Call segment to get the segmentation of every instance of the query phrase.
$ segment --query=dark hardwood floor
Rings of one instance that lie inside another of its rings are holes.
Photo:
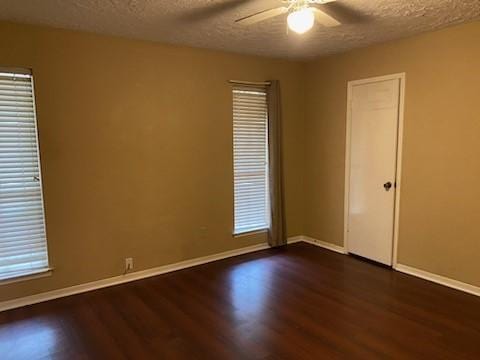
[[[377,359],[480,359],[480,298],[399,273],[355,258],[333,253],[308,244],[296,243],[283,249],[258,252],[122,285],[0,313],[0,359],[297,359]]]

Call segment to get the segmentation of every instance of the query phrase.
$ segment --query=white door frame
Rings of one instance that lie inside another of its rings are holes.
[[[351,131],[352,111],[351,107],[353,86],[358,85],[390,80],[394,80],[398,79],[400,82],[400,96],[399,101],[398,124],[397,143],[396,170],[395,183],[396,183],[394,207],[394,221],[393,238],[392,261],[392,266],[395,270],[397,266],[397,256],[399,229],[400,204],[402,159],[403,137],[404,115],[405,89],[406,73],[398,73],[389,75],[381,76],[358,80],[348,81],[347,100],[346,138],[345,167],[345,188],[344,211],[344,242],[345,252],[348,253],[348,230],[349,208],[350,176],[350,161],[351,139]]]

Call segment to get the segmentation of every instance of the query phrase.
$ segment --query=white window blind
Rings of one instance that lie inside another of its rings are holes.
[[[268,189],[268,118],[266,88],[235,85],[233,89],[233,117],[234,169],[234,230],[235,234],[243,233],[268,228],[270,215]]]
[[[48,261],[39,160],[32,75],[22,73],[14,73],[0,72],[0,280],[45,271],[48,267]]]

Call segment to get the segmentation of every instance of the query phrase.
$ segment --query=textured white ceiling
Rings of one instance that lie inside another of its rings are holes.
[[[280,58],[307,59],[402,37],[480,18],[480,0],[339,0],[335,3],[324,5],[327,10],[341,16],[347,23],[335,28],[327,28],[317,25],[308,34],[300,35],[291,32],[287,34],[285,15],[249,26],[235,24],[234,20],[252,13],[282,5],[282,0],[5,0],[0,0],[0,19],[58,27],[142,39]],[[353,12],[360,16],[352,17]]]

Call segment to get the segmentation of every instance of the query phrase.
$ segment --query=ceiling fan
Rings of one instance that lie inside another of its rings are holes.
[[[315,20],[320,24],[324,26],[331,27],[337,26],[341,24],[339,20],[323,11],[319,8],[322,5],[336,1],[334,0],[281,0],[286,5],[279,7],[266,10],[235,20],[236,23],[246,25],[250,25],[259,22],[284,14],[288,13],[287,22],[289,28],[293,31],[299,34],[303,34],[313,27]]]

